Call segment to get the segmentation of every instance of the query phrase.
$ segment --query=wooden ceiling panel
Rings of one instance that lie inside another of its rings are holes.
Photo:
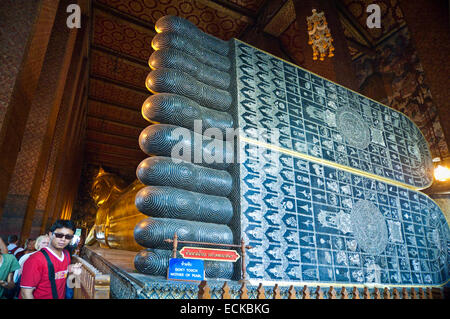
[[[137,138],[133,138],[116,135],[112,135],[107,133],[91,130],[87,130],[85,137],[86,141],[90,141],[99,143],[125,147],[127,148],[140,150],[139,143]]]
[[[89,130],[89,129],[101,132],[133,138],[138,139],[140,134],[143,130],[141,128],[135,127],[121,123],[116,122],[107,120],[102,118],[98,118],[89,116],[87,118],[87,125],[86,129]]]
[[[114,154],[99,153],[95,152],[87,151],[85,153],[85,160],[90,163],[96,165],[100,165],[105,166],[122,168],[126,170],[130,175],[134,175],[137,167],[142,160],[146,158],[146,155],[141,159],[137,159],[121,156]]]
[[[148,74],[152,70],[148,67],[145,67],[139,64],[134,63],[126,59],[96,50],[92,50],[91,59],[91,74],[95,76],[106,78],[134,86],[141,89],[146,90],[145,84],[145,80]]]
[[[143,103],[151,94],[150,92],[146,94],[142,92],[134,90],[100,80],[91,78],[89,85],[89,97],[102,101],[126,107],[140,112]]]
[[[104,154],[114,154],[132,159],[144,159],[147,155],[139,149],[139,150],[118,146],[116,145],[104,144],[92,141],[85,141],[85,152]]]
[[[106,119],[112,121],[119,122],[136,127],[140,128],[144,128],[151,124],[142,117],[140,112],[101,102],[93,100],[89,100],[88,105],[88,116]]]
[[[156,33],[155,31],[148,28],[145,28],[128,21],[106,13],[100,10],[94,10],[93,37],[92,41],[94,45],[104,47],[117,52],[129,55],[146,63],[153,51],[151,47],[151,41]]]
[[[168,0],[164,1],[158,0],[124,0],[120,1],[112,0],[97,0],[96,2],[137,18],[143,21],[153,24],[161,17],[167,15],[176,15],[187,19],[196,25],[205,32],[213,35],[224,40],[228,40],[239,35],[251,22],[250,18],[237,12],[231,10],[220,6],[212,1],[198,0],[172,1]],[[251,6],[261,2],[256,0],[246,1],[239,1],[243,3],[246,2]]]

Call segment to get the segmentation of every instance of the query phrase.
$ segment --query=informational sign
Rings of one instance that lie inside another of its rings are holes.
[[[200,281],[204,280],[204,264],[203,260],[194,259],[172,258],[169,261],[169,266],[167,279],[175,280],[194,281]]]
[[[204,248],[194,247],[183,247],[179,253],[185,258],[195,259],[210,260],[230,262],[235,262],[240,256],[235,250],[215,249]]]

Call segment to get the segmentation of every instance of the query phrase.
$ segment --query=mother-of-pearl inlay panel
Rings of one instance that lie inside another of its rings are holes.
[[[278,139],[270,143],[324,161],[334,163],[368,174],[418,189],[427,188],[433,180],[431,156],[426,141],[417,126],[403,114],[325,79],[269,55],[236,40],[236,68],[239,122],[241,133],[250,138],[259,139],[256,130],[266,130],[269,134],[277,130]]]
[[[449,277],[448,245],[450,241],[449,227],[439,207],[429,198],[415,189],[425,187],[432,181],[430,155],[426,142],[417,127],[402,114],[302,69],[291,65],[241,42],[234,40],[237,105],[235,112],[240,132],[239,203],[241,235],[253,248],[248,251],[247,272],[250,279],[272,281],[399,285],[437,285],[446,282]]]

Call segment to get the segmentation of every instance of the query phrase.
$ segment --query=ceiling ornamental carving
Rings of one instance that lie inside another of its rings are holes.
[[[228,40],[239,35],[242,30],[247,26],[249,22],[247,17],[209,1],[194,0],[178,1],[167,0],[163,1],[159,0],[125,0],[99,0],[98,2],[120,11],[146,22],[153,24],[161,17],[167,15],[173,15],[182,17],[190,21],[196,25],[203,31],[225,40]],[[262,1],[242,1],[236,0],[235,3],[246,7],[254,8]]]
[[[155,31],[138,26],[108,14],[95,10],[94,14],[93,37],[93,44],[136,58],[145,62],[153,51],[150,46],[151,40],[155,34]]]

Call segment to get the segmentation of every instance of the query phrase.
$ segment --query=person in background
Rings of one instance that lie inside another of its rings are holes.
[[[76,248],[75,249],[74,254],[78,256],[82,255],[81,254],[81,252],[85,242],[85,239],[83,235],[82,236],[81,234],[80,239]]]
[[[18,260],[19,260],[26,254],[28,254],[36,251],[35,248],[35,244],[36,240],[32,238],[28,238],[25,243],[24,248],[25,249],[19,252],[15,255]]]
[[[69,272],[81,273],[81,263],[70,265],[71,258],[66,248],[74,236],[75,226],[73,222],[69,220],[57,220],[51,227],[48,235],[50,240],[49,245],[38,252],[31,255],[24,263],[20,285],[21,289],[19,299],[64,299],[66,290],[67,279]],[[49,266],[54,269],[54,278],[50,279],[49,274]]]
[[[50,240],[48,235],[46,234],[47,235],[42,235],[38,237],[35,241],[33,241],[34,245],[33,250],[32,250],[28,248],[29,252],[23,255],[19,260],[19,264],[21,267],[21,269],[15,271],[14,276],[14,281],[16,284],[20,284],[20,277],[22,273],[24,262],[32,255],[43,248],[48,246]]]
[[[16,254],[24,250],[24,249],[18,246],[18,241],[19,243],[18,236],[16,235],[12,235],[8,236],[8,247],[7,245],[8,253],[13,255],[16,256]],[[16,258],[18,259],[17,256]]]
[[[6,245],[1,237],[0,238],[0,254],[7,254],[8,252],[7,246]]]
[[[14,255],[7,253],[1,253],[0,256],[0,299],[5,299],[7,296],[9,299],[9,294],[5,294],[14,289],[15,285],[13,279],[13,275],[16,270],[20,269],[20,265]],[[4,245],[3,241],[2,242]]]

